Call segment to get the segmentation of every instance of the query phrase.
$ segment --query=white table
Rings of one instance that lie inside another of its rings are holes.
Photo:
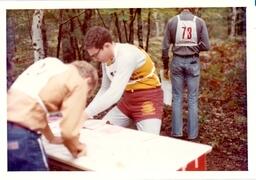
[[[89,120],[85,122],[85,127],[81,130],[80,141],[86,144],[87,150],[87,155],[76,159],[74,159],[66,148],[62,145],[49,144],[46,140],[43,141],[46,152],[49,158],[55,161],[80,170],[105,171],[138,171],[158,170],[165,171],[188,170],[206,170],[206,154],[212,150],[211,146],[177,139],[163,136],[156,135],[139,131],[106,124],[99,120]],[[59,134],[58,123],[51,123],[50,125],[55,134]]]

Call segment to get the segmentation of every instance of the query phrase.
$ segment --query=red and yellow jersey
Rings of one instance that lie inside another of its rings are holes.
[[[157,87],[159,87],[161,84],[159,79],[157,75],[156,75],[154,62],[152,60],[148,54],[142,50],[146,56],[145,61],[145,63],[140,67],[135,70],[132,74],[128,83],[128,84],[125,89],[127,91],[146,89],[151,89]]]
[[[131,44],[125,43],[113,43],[114,51],[114,59],[107,63],[102,63],[102,81],[101,86],[97,94],[93,100],[88,106],[85,111],[89,116],[93,116],[105,110],[110,107],[114,104],[118,102],[122,96],[124,92],[130,91],[139,90],[153,89],[160,86],[161,84],[159,79],[155,72],[155,67],[154,63],[147,53],[143,50]]]

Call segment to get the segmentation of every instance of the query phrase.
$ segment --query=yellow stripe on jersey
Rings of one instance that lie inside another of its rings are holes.
[[[143,50],[142,50],[146,56],[145,63],[140,67],[135,70],[132,75],[128,84],[125,89],[127,91],[138,90],[145,89],[149,89],[157,87],[161,85],[160,81],[157,75],[156,75],[154,63],[153,62],[149,55]]]

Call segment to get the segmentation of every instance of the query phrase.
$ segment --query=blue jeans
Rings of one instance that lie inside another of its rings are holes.
[[[195,139],[198,135],[198,95],[200,76],[200,66],[199,57],[195,56],[193,57],[189,57],[183,58],[185,57],[174,56],[170,67],[172,75],[172,96],[173,100],[172,105],[172,136],[183,136],[183,120],[182,116],[183,102],[183,92],[185,83],[187,84],[188,92],[188,139]]]
[[[8,126],[7,130],[8,136],[8,171],[44,171],[48,170],[48,165],[45,152],[42,145],[40,137],[41,137],[41,135],[37,133],[10,122],[8,122]]]

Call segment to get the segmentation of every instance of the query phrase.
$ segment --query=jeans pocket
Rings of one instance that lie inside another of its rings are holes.
[[[188,69],[188,73],[193,76],[199,76],[200,74],[200,63],[199,62],[195,62],[197,63],[190,64]]]

